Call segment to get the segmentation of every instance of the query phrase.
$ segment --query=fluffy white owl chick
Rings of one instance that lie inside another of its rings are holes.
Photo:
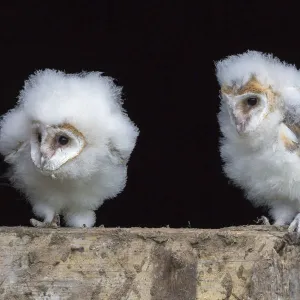
[[[270,209],[269,213],[274,220],[274,225],[289,225],[289,231],[295,231],[300,232],[300,115],[300,74],[294,66],[283,62],[269,54],[265,54],[254,51],[249,51],[242,54],[230,56],[216,63],[216,75],[221,89],[220,93],[221,103],[218,119],[222,135],[220,141],[220,149],[221,157],[224,163],[223,169],[228,178],[237,186],[244,190],[247,198],[256,206],[265,206]]]
[[[38,71],[29,77],[20,93],[17,105],[11,110],[2,116],[0,136],[0,152],[11,166],[7,175],[14,187],[18,189],[26,195],[33,208],[35,215],[42,219],[44,225],[53,223],[58,214],[63,215],[66,225],[74,227],[92,227],[95,222],[95,210],[101,206],[105,199],[113,198],[124,189],[127,177],[127,163],[135,146],[139,131],[127,115],[122,107],[121,88],[115,85],[112,78],[103,75],[99,72],[84,72],[77,74],[66,74],[60,71],[47,69],[42,71]]]

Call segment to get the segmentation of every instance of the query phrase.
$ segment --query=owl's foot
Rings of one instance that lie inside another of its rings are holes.
[[[296,231],[299,235],[300,233],[300,213],[298,213],[294,219],[290,224],[288,228],[288,232],[290,232],[291,233]]]
[[[270,226],[271,224],[268,218],[264,216],[261,216],[261,217],[257,219],[256,223],[259,224]]]
[[[55,214],[51,222],[42,222],[32,218],[31,220],[30,218],[30,222],[32,226],[42,228],[56,228],[60,227],[60,218],[59,214]]]

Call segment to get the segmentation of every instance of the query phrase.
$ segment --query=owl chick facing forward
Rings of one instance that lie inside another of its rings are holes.
[[[77,74],[69,74],[59,71],[47,69],[37,72],[29,77],[20,93],[17,105],[3,116],[0,125],[0,152],[11,166],[7,175],[13,186],[25,194],[32,206],[34,214],[42,219],[45,226],[53,223],[57,215],[63,215],[66,225],[74,227],[92,227],[96,220],[94,211],[99,208],[106,199],[113,198],[123,190],[126,184],[127,174],[127,164],[135,146],[139,131],[127,115],[122,107],[121,88],[114,83],[112,78],[103,75],[99,72],[84,72]],[[38,224],[33,220],[32,225]]]
[[[222,135],[220,141],[220,154],[224,163],[223,169],[228,178],[237,186],[243,189],[248,199],[256,206],[265,206],[269,208],[269,212],[276,225],[289,225],[289,231],[295,231],[300,232],[300,101],[300,73],[293,65],[289,65],[270,55],[255,51],[248,51],[242,54],[230,56],[216,63],[216,75],[221,88],[220,93],[221,102],[218,120]]]

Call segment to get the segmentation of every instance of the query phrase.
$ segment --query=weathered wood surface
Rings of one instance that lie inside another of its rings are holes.
[[[127,229],[107,229],[103,228],[81,229],[71,229],[67,228],[51,229],[16,227],[0,227],[0,299],[11,300],[17,299],[70,300],[184,300],[281,300],[300,300],[300,248],[297,236],[287,234],[286,229],[262,226],[227,228],[216,230],[162,228],[158,229],[133,228]]]

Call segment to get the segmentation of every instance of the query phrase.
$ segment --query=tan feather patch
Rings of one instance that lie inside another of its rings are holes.
[[[228,94],[226,95],[234,94],[234,87],[228,86],[222,86],[221,89],[221,93]]]
[[[85,140],[84,136],[80,131],[70,124],[68,123],[64,123],[66,124],[63,124],[57,127],[71,131],[74,135],[79,136]]]
[[[270,87],[272,86],[265,86],[260,83],[254,75],[253,75],[246,84],[238,88],[234,85],[230,86],[222,86],[221,88],[221,92],[226,94],[230,94],[234,96],[237,96],[242,95],[247,93],[264,94],[265,94],[269,101],[269,105],[270,111],[274,111],[274,110],[276,106],[276,97],[278,94]]]
[[[298,149],[298,145],[287,137],[284,133],[280,133],[280,137],[281,141],[286,149],[291,152],[296,151],[294,150]]]
[[[241,95],[247,93],[255,93],[260,94],[265,93],[266,90],[270,89],[270,87],[266,87],[261,84],[256,78],[255,76],[252,76],[246,84],[241,87],[237,90],[237,95]]]
[[[300,133],[300,128],[296,124],[294,125],[288,125],[284,123],[283,122],[280,126],[279,131],[279,138],[284,147],[289,151],[292,152],[298,149],[299,147],[297,135]]]
[[[300,137],[300,124],[289,124],[288,126],[291,131],[297,136]]]

